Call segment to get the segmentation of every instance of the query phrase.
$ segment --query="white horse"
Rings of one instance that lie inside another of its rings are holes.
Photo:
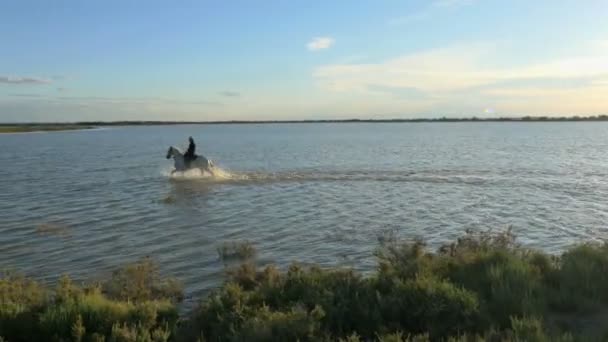
[[[183,153],[177,148],[170,146],[166,156],[167,160],[173,157],[174,161],[174,165],[175,169],[171,173],[177,172],[177,171],[181,172],[186,171],[192,169],[199,169],[202,171],[206,171],[213,175],[213,170],[214,166],[212,161],[201,155],[197,155],[195,160],[190,161],[189,167],[186,167],[186,165]]]

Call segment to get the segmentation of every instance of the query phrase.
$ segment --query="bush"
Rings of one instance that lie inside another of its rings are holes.
[[[320,336],[320,320],[324,317],[324,312],[319,306],[309,312],[303,308],[294,308],[286,312],[276,311],[270,310],[268,306],[264,306],[253,313],[252,317],[247,318],[244,322],[240,330],[236,333],[235,340],[240,341],[267,341],[271,340],[286,341],[316,341]]]
[[[36,282],[21,275],[11,272],[5,272],[0,275],[0,336],[13,341],[23,341],[34,340],[37,338],[36,331],[36,317],[44,308],[49,298],[48,291]]]
[[[22,276],[10,274],[4,274],[0,281],[0,335],[10,341],[41,341],[46,340],[71,341],[168,341],[173,328],[176,327],[178,316],[177,311],[171,300],[175,298],[175,291],[158,290],[164,288],[149,284],[166,283],[154,277],[149,278],[143,277],[141,269],[137,264],[125,267],[126,271],[136,269],[140,272],[126,274],[134,274],[136,279],[155,279],[155,281],[142,283],[137,281],[123,283],[125,293],[136,293],[141,295],[134,301],[117,299],[104,294],[98,286],[78,287],[66,276],[60,278],[54,292],[46,290],[35,282]],[[150,290],[142,293],[142,288]],[[163,298],[161,293],[170,296]],[[117,283],[113,277],[113,284]]]
[[[422,277],[412,280],[398,281],[390,292],[380,297],[378,304],[382,319],[382,324],[389,330],[399,330],[414,333],[429,333],[431,337],[444,337],[462,331],[471,330],[478,319],[479,305],[477,297],[474,293],[458,287],[448,282],[431,278]]]
[[[563,254],[561,258],[561,266],[554,276],[552,285],[557,291],[551,303],[556,309],[566,311],[574,311],[587,308],[597,310],[603,305],[608,304],[608,246],[605,244],[600,245],[594,244],[586,244],[574,248]]]
[[[149,258],[145,258],[135,263],[130,264],[113,272],[111,278],[107,281],[102,283],[102,287],[104,294],[113,299],[132,301],[143,301],[161,299],[170,299],[176,302],[183,300],[183,290],[181,284],[176,280],[172,278],[161,278],[158,265]]]
[[[510,323],[510,317],[534,314],[542,314],[545,309],[543,301],[542,275],[538,269],[526,259],[515,254],[502,250],[482,252],[468,258],[450,261],[447,268],[446,276],[450,281],[476,293],[481,299],[483,315],[487,318],[486,326],[497,324],[501,327],[508,327]]]
[[[187,317],[179,318],[175,304],[182,298],[181,289],[175,280],[161,278],[158,267],[149,258],[113,272],[110,279],[98,284],[77,286],[66,275],[59,280],[53,290],[48,290],[34,281],[13,273],[2,273],[0,280],[0,339],[11,341],[198,341],[393,341],[542,341],[607,340],[603,326],[605,313],[608,308],[608,246],[601,244],[576,246],[558,257],[524,249],[517,245],[511,232],[502,233],[468,233],[460,239],[433,252],[421,241],[400,241],[393,235],[383,238],[377,252],[378,268],[375,273],[365,276],[350,269],[310,267],[295,264],[283,271],[271,265],[260,270],[248,257],[244,263],[229,269],[226,283],[204,299]]]
[[[39,319],[40,329],[44,336],[54,336],[59,339],[73,337],[77,331],[83,335],[96,333],[103,336],[109,336],[114,333],[115,327],[118,323],[121,327],[129,324],[130,327],[137,326],[137,331],[145,330],[149,333],[159,330],[164,324],[174,324],[177,319],[177,312],[171,303],[167,301],[151,301],[138,303],[115,301],[108,299],[97,290],[75,297],[50,306],[41,314]]]
[[[46,302],[48,295],[47,290],[36,282],[21,275],[13,272],[0,273],[0,304],[5,308],[8,306],[13,306],[21,308],[36,307],[42,306]]]

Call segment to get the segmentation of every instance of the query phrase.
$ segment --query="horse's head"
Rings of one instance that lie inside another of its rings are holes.
[[[166,159],[170,159],[172,157],[173,153],[174,150],[172,146],[170,146],[167,152]]]

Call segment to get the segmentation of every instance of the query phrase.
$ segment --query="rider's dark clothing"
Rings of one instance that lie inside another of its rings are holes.
[[[188,158],[193,158],[195,154],[195,150],[196,148],[195,144],[193,140],[191,140],[188,148],[184,156]]]
[[[184,160],[186,164],[186,166],[189,166],[189,163],[196,158],[195,152],[196,146],[193,140],[191,139],[187,150],[185,154],[184,155]]]

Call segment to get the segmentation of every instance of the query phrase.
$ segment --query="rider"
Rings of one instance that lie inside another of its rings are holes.
[[[186,167],[189,167],[190,162],[196,159],[195,151],[196,147],[196,146],[192,137],[190,135],[189,140],[189,145],[187,150],[185,154],[184,155],[184,161],[186,165]]]

